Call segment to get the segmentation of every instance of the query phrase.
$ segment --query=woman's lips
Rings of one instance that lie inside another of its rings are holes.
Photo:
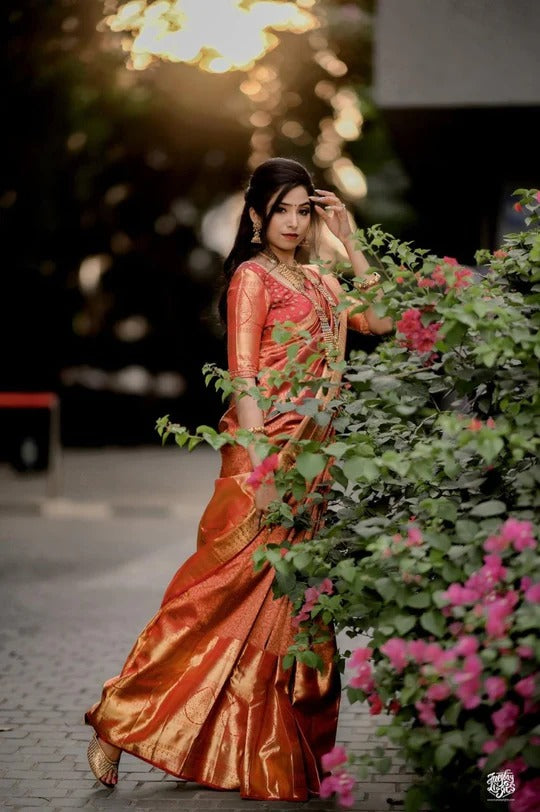
[[[285,238],[290,239],[297,239],[299,235],[296,233],[288,233],[281,235]]]

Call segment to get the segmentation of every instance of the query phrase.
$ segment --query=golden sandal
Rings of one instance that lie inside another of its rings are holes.
[[[89,765],[96,779],[105,786],[109,788],[116,786],[116,783],[108,783],[101,778],[112,770],[118,777],[118,767],[119,759],[115,761],[111,760],[104,752],[100,744],[96,734],[95,733],[88,746],[87,755]]]

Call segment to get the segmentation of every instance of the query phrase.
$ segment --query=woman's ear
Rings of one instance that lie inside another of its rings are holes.
[[[260,228],[262,224],[261,219],[253,207],[250,207],[249,211],[249,215],[253,224]]]

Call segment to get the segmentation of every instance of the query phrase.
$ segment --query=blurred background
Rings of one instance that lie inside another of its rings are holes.
[[[2,269],[0,288],[2,340],[0,394],[11,392],[54,392],[60,397],[62,445],[74,447],[158,445],[155,420],[165,414],[186,425],[215,424],[224,407],[217,395],[204,387],[200,368],[207,360],[226,365],[223,331],[216,313],[222,261],[231,246],[248,173],[270,155],[298,158],[314,174],[316,185],[336,188],[360,227],[378,223],[401,238],[472,265],[477,247],[496,248],[503,233],[522,225],[509,197],[514,188],[539,186],[540,162],[537,140],[540,106],[538,47],[540,8],[537,0],[295,0],[16,0],[2,3],[4,109],[0,181]],[[0,409],[0,458],[22,471],[41,469],[47,462],[50,410],[20,406]],[[327,241],[328,256],[337,249]]]

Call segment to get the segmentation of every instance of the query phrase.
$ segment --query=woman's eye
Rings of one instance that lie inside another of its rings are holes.
[[[310,210],[308,209],[300,212],[300,214],[304,216],[308,216],[310,214]]]
[[[278,207],[276,211],[279,213],[285,213],[285,211],[286,211],[284,207]]]

